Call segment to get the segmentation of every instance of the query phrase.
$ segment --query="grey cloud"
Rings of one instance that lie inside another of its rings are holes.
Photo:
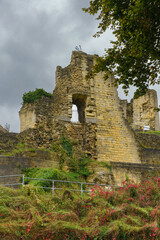
[[[74,50],[75,46],[84,42],[88,37],[92,35],[94,26],[97,26],[90,16],[82,12],[82,7],[86,6],[86,0],[81,1],[77,0],[61,1],[65,3],[64,8],[61,8],[59,12],[53,7],[52,0],[38,0],[27,1],[25,0],[7,0],[3,1],[0,1],[0,14],[1,18],[0,25],[0,33],[1,37],[0,50],[0,108],[4,108],[0,115],[0,123],[4,122],[4,118],[8,118],[9,108],[15,109],[19,108],[22,101],[22,97],[23,93],[36,88],[43,88],[51,92],[53,91],[54,81],[54,74],[56,65],[69,65],[71,51]],[[40,3],[45,4],[46,2],[51,5],[52,9],[49,11],[45,8],[39,7]],[[18,119],[18,112],[14,113],[11,114],[17,117],[11,119]],[[6,110],[6,116],[4,113]]]
[[[89,5],[89,1],[83,0],[4,0],[0,2],[0,125],[12,118],[11,130],[18,131],[19,122],[17,109],[19,109],[21,105],[23,93],[38,88],[43,88],[48,91],[53,92],[55,70],[57,65],[66,66],[69,64],[72,50],[74,50],[76,45],[82,45],[82,50],[91,53],[103,54],[103,49],[109,45],[109,40],[112,36],[111,32],[106,33],[99,39],[93,39],[92,35],[96,32],[98,24],[94,17],[87,14],[82,11],[82,7],[86,7]]]
[[[18,118],[17,117],[18,113],[19,109],[19,106],[13,108],[12,106],[12,108],[8,106],[0,106],[0,112],[3,117],[1,120],[1,124],[4,128],[6,123],[10,125],[10,130],[12,131],[14,130],[19,131],[20,127],[20,123]],[[17,114],[15,114],[16,112]]]

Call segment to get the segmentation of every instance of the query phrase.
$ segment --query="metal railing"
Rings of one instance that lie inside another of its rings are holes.
[[[5,186],[15,186],[22,185],[23,187],[24,179],[24,175],[3,175],[5,176],[0,176],[0,178],[4,178],[17,177],[22,177],[23,181],[22,183],[14,183],[0,184],[0,185]]]
[[[83,193],[86,192],[90,192],[93,190],[86,190],[85,191],[84,186],[96,186],[105,187],[105,190],[110,190],[111,187],[117,188],[119,186],[112,185],[100,184],[92,183],[80,182],[72,181],[54,180],[46,179],[32,178],[26,177],[23,175],[6,175],[4,176],[0,176],[0,178],[20,177],[22,177],[22,182],[20,183],[14,183],[0,184],[0,185],[5,186],[17,186],[21,185],[23,187],[29,183],[24,182],[26,181],[24,180],[29,180],[46,181],[51,182],[52,186],[52,187],[35,186],[31,186],[33,187],[45,189],[50,189],[52,191],[52,195],[54,195],[56,189],[57,190],[63,190],[64,188],[55,187],[55,184],[58,183],[62,183],[66,184],[68,183],[72,184],[76,184],[80,185],[80,189],[70,189],[68,188],[66,189],[70,191],[81,192],[81,196],[83,196]]]

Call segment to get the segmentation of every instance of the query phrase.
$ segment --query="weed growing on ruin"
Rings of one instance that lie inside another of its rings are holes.
[[[96,161],[97,164],[101,166],[103,166],[109,169],[110,170],[112,170],[112,166],[109,164],[105,162],[100,161],[102,162],[98,162]]]
[[[63,148],[66,152],[69,157],[72,158],[72,152],[73,154],[72,148],[72,144],[69,139],[65,138],[63,134],[61,141],[62,141],[62,146]]]
[[[48,97],[51,98],[52,96],[52,94],[47,92],[43,89],[37,89],[34,91],[29,91],[28,93],[24,93],[23,96],[23,104],[28,103],[32,103],[41,98],[42,98],[42,96]]]
[[[19,142],[16,146],[14,150],[13,148],[12,154],[15,155],[19,154],[25,151],[26,149],[26,147],[24,143]]]
[[[89,157],[84,154],[81,154],[81,157],[78,158],[74,156],[75,154],[74,155],[73,145],[75,145],[78,143],[76,142],[70,143],[72,142],[68,139],[64,137],[64,134],[61,139],[60,143],[56,143],[52,144],[52,151],[59,153],[60,157],[59,164],[59,169],[62,170],[63,170],[64,163],[68,168],[69,172],[72,172],[76,174],[80,178],[86,179],[91,173],[88,168],[88,165],[91,160]]]
[[[78,177],[82,177],[86,180],[87,178],[91,173],[88,168],[88,163],[92,161],[91,160],[88,156],[84,155],[82,156],[80,156],[82,157],[78,159],[72,158],[69,160],[68,165],[70,167],[70,171],[73,172],[77,173],[80,176]]]

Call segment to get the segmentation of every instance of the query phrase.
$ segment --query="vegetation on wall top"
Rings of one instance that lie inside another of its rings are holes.
[[[28,93],[24,93],[23,96],[23,104],[28,103],[32,103],[41,98],[42,96],[49,97],[51,98],[52,96],[52,94],[47,92],[43,89],[39,89],[35,88],[37,89],[33,91],[29,91]]]

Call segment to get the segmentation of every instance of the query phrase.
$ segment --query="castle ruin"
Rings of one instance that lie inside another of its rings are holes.
[[[62,135],[72,140],[77,140],[79,151],[82,151],[93,159],[95,163],[105,163],[112,166],[112,177],[116,185],[125,179],[125,172],[130,177],[139,181],[144,170],[157,169],[160,167],[160,137],[142,134],[143,127],[148,125],[151,130],[160,130],[159,115],[155,110],[158,106],[157,94],[155,90],[149,90],[145,95],[133,100],[129,103],[125,100],[121,100],[118,96],[117,88],[114,84],[114,77],[110,76],[105,81],[103,72],[98,73],[91,78],[87,79],[86,76],[91,70],[96,60],[97,55],[89,55],[80,51],[73,51],[70,64],[64,68],[58,66],[56,70],[56,86],[53,92],[52,98],[43,97],[34,103],[27,103],[23,105],[19,113],[20,117],[21,129],[20,138],[30,146],[35,146],[36,148],[47,147],[54,142],[61,138]],[[107,182],[111,174],[103,167],[99,167],[92,163],[90,167],[94,170],[94,175],[91,180],[100,179],[101,182]],[[72,117],[72,105],[76,105],[78,113],[78,122],[71,121]]]

